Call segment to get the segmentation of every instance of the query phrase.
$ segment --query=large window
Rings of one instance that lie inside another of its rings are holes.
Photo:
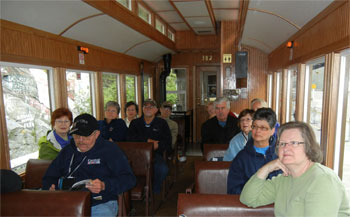
[[[287,93],[287,99],[286,118],[286,122],[293,121],[295,121],[295,117],[296,101],[297,83],[297,72],[296,68],[293,68],[288,70]]]
[[[151,24],[151,13],[140,4],[138,4],[138,16],[142,19],[146,21],[147,23]]]
[[[280,99],[281,101],[282,90],[281,85],[282,87],[282,80],[281,82],[282,77],[281,74],[282,74],[281,72],[277,72],[276,74],[275,72],[276,80],[276,87],[275,92],[276,90],[275,98],[276,104],[275,111],[277,116],[277,120],[279,120],[279,116],[281,109],[280,110],[281,103]]]
[[[151,81],[150,83],[150,77],[147,75],[145,75],[144,78],[144,99],[148,99],[151,98],[150,90],[151,86],[150,88]]]
[[[167,77],[166,82],[166,100],[172,102],[174,109],[174,111],[186,111],[187,107],[186,102],[186,85],[187,87],[186,78],[186,70],[184,69],[171,69],[171,74]]]
[[[103,73],[102,76],[103,87],[103,91],[104,105],[109,101],[115,101],[119,103],[120,102],[119,75],[114,73]]]
[[[308,117],[307,121],[312,127],[316,135],[316,138],[319,144],[321,141],[321,123],[323,98],[323,94],[324,88],[323,89],[324,79],[324,58],[322,58],[308,63],[306,71],[309,73],[309,79],[310,81],[308,89],[309,89],[308,112]]]
[[[15,172],[20,173],[24,172],[26,163],[31,158],[38,158],[38,140],[47,133],[48,130],[51,129],[50,122],[50,112],[51,108],[50,104],[49,83],[49,79],[50,69],[33,66],[15,65],[1,63],[1,68],[2,84],[8,135],[10,155],[10,161],[11,167]]]
[[[132,75],[127,75],[125,76],[126,82],[125,80],[126,90],[126,102],[133,101],[137,103],[137,77]]]
[[[75,71],[68,71],[67,69],[66,75],[67,83],[68,105],[73,114],[73,118],[83,113],[94,114],[93,107],[92,108],[93,102],[92,85],[91,72]]]
[[[269,107],[271,108],[272,106],[272,86],[273,76],[272,74],[268,74],[267,79],[267,102]]]

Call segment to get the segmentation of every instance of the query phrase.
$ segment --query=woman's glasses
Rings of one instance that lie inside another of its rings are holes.
[[[288,145],[293,147],[297,147],[301,144],[305,144],[305,142],[291,141],[289,142],[280,142],[278,143],[278,147],[282,147],[282,148],[287,146]]]

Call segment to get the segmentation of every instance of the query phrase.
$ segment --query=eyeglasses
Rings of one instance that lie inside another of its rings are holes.
[[[151,109],[155,107],[156,106],[143,106],[143,108],[147,109]]]
[[[255,130],[261,129],[259,130],[263,131],[267,131],[271,128],[269,128],[262,126],[252,125],[252,129]]]
[[[239,120],[241,121],[240,122],[252,121],[252,119],[250,118],[244,118],[246,119],[243,118]]]
[[[70,124],[70,121],[68,120],[55,120],[55,123],[60,124]]]
[[[117,111],[115,110],[111,110],[107,109],[106,112],[117,113]]]
[[[287,146],[288,145],[292,146],[293,147],[297,147],[301,144],[305,144],[305,142],[291,141],[289,142],[280,142],[278,143],[278,147],[282,147],[282,148]]]

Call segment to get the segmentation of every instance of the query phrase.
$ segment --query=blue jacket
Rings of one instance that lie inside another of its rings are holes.
[[[76,182],[87,179],[99,179],[105,183],[105,189],[98,194],[91,193],[92,202],[92,206],[107,202],[111,200],[117,200],[119,194],[132,188],[136,183],[136,179],[126,157],[119,147],[116,144],[106,140],[99,136],[94,145],[88,152],[79,152],[72,138],[71,143],[62,149],[56,159],[52,162],[43,178],[43,189],[48,190],[52,184],[55,184],[57,190],[58,188],[58,181],[60,177],[67,177],[69,168],[73,171],[77,168],[77,170],[70,175],[76,178]],[[94,199],[94,198],[103,196],[101,200]]]
[[[171,132],[167,123],[163,118],[155,117],[149,125],[146,125],[143,115],[142,117],[135,119],[130,123],[128,133],[127,140],[134,142],[147,142],[148,139],[152,139],[158,141],[159,146],[155,153],[163,157],[163,152],[171,153],[172,151],[171,145],[172,139]]]
[[[248,138],[252,137],[251,136],[249,133],[246,137],[242,131],[241,132],[234,136],[231,140],[229,144],[229,146],[225,153],[223,160],[224,161],[232,161],[236,156],[245,146],[247,142]]]
[[[105,119],[103,120],[98,121],[99,129],[101,133],[101,136],[106,140],[112,139],[115,142],[126,141],[127,133],[128,129],[123,119],[113,119],[109,124],[105,121],[107,120]]]
[[[264,165],[269,162],[277,158],[277,156],[275,153],[275,145],[276,141],[274,135],[270,139],[269,147],[265,154],[257,153],[254,148],[254,142],[252,138],[249,139],[246,145],[237,155],[232,162],[230,166],[228,177],[227,186],[227,194],[240,194],[245,184],[257,171],[259,169]],[[281,173],[281,169],[273,172],[269,174],[268,179]]]

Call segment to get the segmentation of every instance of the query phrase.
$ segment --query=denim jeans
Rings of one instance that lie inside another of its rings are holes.
[[[100,204],[91,207],[91,216],[94,217],[102,217],[111,216],[115,217],[118,213],[118,201],[116,200],[112,200],[114,201],[109,201],[105,203]]]
[[[155,193],[160,193],[161,191],[162,182],[164,181],[168,173],[168,167],[162,156],[161,156],[158,154],[154,154],[154,168],[153,191]]]

